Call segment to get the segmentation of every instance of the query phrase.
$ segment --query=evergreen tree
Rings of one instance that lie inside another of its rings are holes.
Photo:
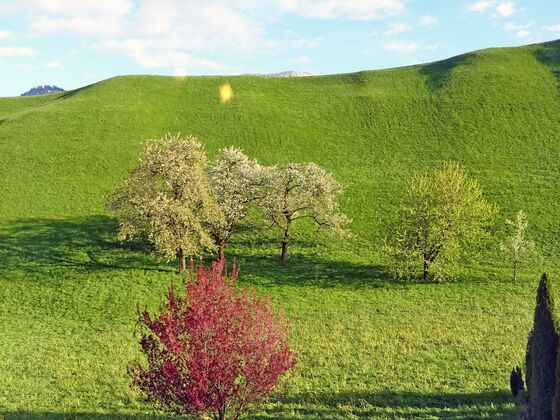
[[[557,418],[553,416],[553,402],[556,390],[558,346],[559,338],[553,313],[554,307],[551,291],[551,283],[546,274],[543,274],[538,289],[533,328],[529,337],[526,361],[526,378],[529,395],[529,405],[528,410],[531,418],[542,420]]]

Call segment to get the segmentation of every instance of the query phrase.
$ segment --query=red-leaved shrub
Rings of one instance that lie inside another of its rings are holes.
[[[235,267],[229,279],[223,275],[224,259],[212,263],[212,267],[199,266],[195,277],[191,266],[190,276],[185,280],[186,296],[179,296],[170,287],[168,301],[153,318],[146,311],[141,314],[140,321],[148,330],[139,341],[148,364],[136,363],[129,370],[134,385],[143,391],[152,402],[176,414],[213,414],[221,420],[227,416],[236,420],[247,405],[258,401],[271,392],[282,375],[296,364],[297,358],[288,345],[289,324],[283,316],[276,314],[268,301],[256,296],[252,290],[239,290],[235,284],[239,270]]]

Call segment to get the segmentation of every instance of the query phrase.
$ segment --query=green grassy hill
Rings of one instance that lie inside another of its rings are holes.
[[[306,226],[295,237],[290,265],[277,264],[277,238],[265,228],[244,230],[227,251],[241,261],[243,282],[272,297],[294,322],[293,340],[302,360],[287,382],[283,396],[253,409],[253,417],[318,417],[503,416],[515,413],[507,392],[510,367],[522,361],[541,264],[554,273],[559,265],[560,96],[560,40],[545,44],[478,51],[435,63],[388,70],[306,78],[126,76],[114,78],[77,90],[49,96],[0,99],[0,396],[0,413],[9,418],[28,415],[140,416],[151,411],[128,385],[126,366],[137,354],[134,332],[137,304],[156,307],[173,277],[174,266],[148,256],[139,244],[121,244],[115,239],[116,223],[105,214],[104,199],[136,163],[142,140],[177,132],[194,135],[204,142],[211,157],[222,146],[237,145],[262,162],[313,161],[331,171],[346,187],[342,207],[353,219],[354,240],[339,244],[314,236]],[[501,206],[501,220],[526,210],[544,262],[526,269],[518,284],[508,282],[508,272],[496,251],[501,233],[499,226],[495,243],[453,283],[428,285],[396,283],[385,275],[380,250],[387,222],[393,217],[403,184],[414,171],[435,167],[445,160],[458,160],[481,182],[488,198]],[[217,88],[226,81],[233,85],[234,99],[221,105]]]

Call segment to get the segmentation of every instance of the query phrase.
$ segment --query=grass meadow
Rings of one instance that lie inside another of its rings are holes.
[[[138,356],[137,308],[157,309],[169,285],[179,283],[174,264],[151,256],[142,242],[120,243],[116,237],[117,223],[106,214],[104,200],[135,164],[143,139],[179,132],[198,136],[212,157],[221,146],[236,145],[265,164],[312,160],[332,172],[346,188],[341,207],[353,220],[351,241],[333,241],[317,235],[309,224],[297,224],[288,264],[278,263],[280,235],[266,225],[254,222],[238,232],[226,252],[230,264],[235,256],[241,267],[240,283],[268,296],[293,321],[291,340],[301,361],[285,380],[279,394],[249,411],[250,418],[509,418],[518,414],[509,393],[509,372],[514,365],[522,364],[540,272],[547,270],[555,278],[559,265],[560,97],[557,77],[560,64],[560,42],[523,47],[485,50],[426,65],[343,75],[286,79],[254,77],[171,77],[135,76],[114,78],[75,91],[35,98],[0,98],[0,414],[6,418],[162,418],[130,386],[125,367]],[[454,281],[425,284],[393,280],[387,273],[381,249],[405,182],[414,172],[440,165],[445,160],[460,161],[483,186],[487,198],[501,206],[494,238]],[[520,209],[525,209],[542,258],[524,269],[515,284],[498,250],[506,220]],[[225,80],[233,86],[234,100],[221,105],[217,89]]]

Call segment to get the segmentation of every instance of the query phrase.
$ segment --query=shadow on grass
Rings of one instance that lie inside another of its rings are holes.
[[[411,392],[400,392],[384,391],[386,392],[359,393],[302,394],[283,399],[281,402],[289,406],[300,415],[305,416],[325,418],[345,417],[349,415],[364,418],[434,418],[499,418],[518,418],[519,414],[518,409],[514,406],[510,393],[503,391],[485,391],[478,393],[454,393],[426,394]],[[287,418],[282,415],[275,417],[273,412],[265,416],[251,416],[251,418],[269,419],[274,418]],[[280,406],[275,410],[280,411],[284,408]],[[310,405],[309,409],[304,405]]]
[[[177,416],[154,415],[144,414],[133,415],[110,413],[65,413],[43,412],[18,411],[10,412],[0,412],[0,419],[10,420],[31,419],[29,420],[49,419],[62,420],[81,419],[106,420],[110,419],[127,420],[160,420],[178,418]],[[185,418],[192,418],[190,417],[182,417]]]
[[[60,93],[56,100],[64,100],[69,99],[78,94],[81,92],[86,91],[90,89],[101,82],[96,82],[76,89],[65,91],[62,93]]]
[[[453,69],[458,66],[467,63],[472,57],[472,53],[468,53],[452,57],[448,59],[420,66],[420,73],[427,77],[427,84],[432,90],[436,90],[442,88],[448,80]]]
[[[141,241],[128,241],[121,243],[116,237],[118,226],[115,220],[107,216],[98,215],[77,219],[25,219],[0,226],[0,275],[9,278],[10,274],[23,275],[52,275],[71,270],[90,272],[117,269],[155,271],[173,274],[175,270],[175,263],[164,264],[149,253],[149,245]],[[301,253],[293,252],[287,262],[278,261],[277,239],[265,237],[250,237],[246,236],[247,240],[226,251],[229,267],[235,255],[241,270],[241,281],[261,286],[312,286],[326,288],[348,287],[356,289],[404,286],[418,284],[414,281],[400,281],[391,277],[383,265],[354,262],[329,257],[328,250],[323,249],[316,255],[315,241],[306,239],[294,242],[294,249],[298,249]],[[208,255],[204,260],[208,262],[216,256]],[[472,278],[459,281],[471,282],[477,280]]]
[[[13,420],[22,420],[27,419],[31,420],[48,419],[64,420],[77,419],[91,419],[95,420],[108,419],[137,420],[160,420],[177,418],[176,416],[156,415],[130,415],[111,413],[67,413],[45,412],[26,412],[22,411],[16,412],[0,412],[0,419]],[[191,417],[183,417],[187,419]]]
[[[350,287],[355,288],[378,288],[393,285],[398,281],[390,279],[382,266],[330,260],[316,256],[292,255],[288,262],[281,262],[276,255],[272,256],[255,256],[241,255],[235,258],[240,266],[241,274],[240,280],[249,279],[252,284],[263,286],[289,285],[294,286],[316,286],[326,288]]]
[[[282,398],[278,404],[263,410],[257,407],[250,411],[244,418],[259,419],[285,419],[295,417],[328,418],[356,418],[447,418],[451,419],[468,418],[515,418],[519,416],[518,408],[513,405],[510,394],[505,391],[485,391],[478,393],[454,393],[426,394],[411,392],[398,392],[386,391],[367,393],[341,393],[303,394]],[[172,418],[164,415],[137,415],[84,413],[22,412],[0,412],[7,419],[80,419],[84,418],[99,419],[149,419],[160,420]]]
[[[116,237],[118,226],[115,220],[106,216],[99,215],[78,219],[25,219],[0,226],[0,275],[7,276],[11,273],[18,274],[39,275],[52,274],[64,270],[95,271],[119,269],[133,270],[137,269],[175,273],[175,264],[163,264],[149,253],[149,245],[141,241],[121,243]],[[260,285],[311,285],[325,287],[349,286],[354,287],[380,287],[390,282],[380,267],[341,261],[334,261],[314,256],[293,255],[287,263],[279,262],[276,253],[263,256],[248,255],[253,251],[262,249],[268,252],[277,240],[273,238],[250,238],[249,242],[237,247],[239,256],[237,260],[241,267],[243,279],[251,279],[252,283]],[[304,241],[297,242],[297,247],[306,250],[312,249],[313,242]],[[228,266],[232,263],[234,253],[228,253]],[[205,261],[210,261],[214,256],[206,256]]]
[[[536,50],[535,55],[538,60],[549,67],[560,83],[560,40],[544,43]]]
[[[100,215],[77,219],[66,220],[50,219],[24,219],[0,227],[0,275],[15,272],[30,274],[44,274],[59,269],[70,269],[88,271],[120,269],[136,269],[172,272],[172,268],[161,267],[154,258],[146,252],[146,244],[139,242],[120,243],[116,237],[117,223],[109,217]]]

